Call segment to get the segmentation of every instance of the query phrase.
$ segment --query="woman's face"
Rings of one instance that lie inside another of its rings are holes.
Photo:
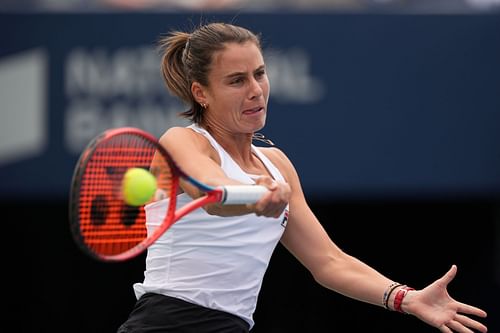
[[[209,86],[204,88],[205,95],[208,106],[204,119],[211,128],[226,132],[231,134],[252,133],[261,129],[265,124],[269,92],[269,83],[262,54],[258,47],[252,41],[242,44],[228,43],[224,49],[215,53],[209,76]]]

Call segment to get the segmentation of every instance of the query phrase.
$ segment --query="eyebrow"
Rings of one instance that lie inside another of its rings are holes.
[[[225,76],[225,78],[229,79],[241,76],[245,76],[246,74],[246,72],[233,72],[235,73],[231,73]],[[260,65],[254,72],[254,73],[259,71],[263,69],[265,69],[265,65]]]

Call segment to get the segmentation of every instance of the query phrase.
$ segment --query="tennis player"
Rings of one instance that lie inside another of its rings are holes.
[[[339,248],[330,238],[306,202],[296,170],[285,154],[275,147],[257,147],[252,144],[254,135],[265,126],[270,87],[263,58],[259,37],[243,27],[221,23],[210,23],[198,27],[193,32],[172,31],[161,39],[162,71],[168,90],[188,105],[190,109],[182,114],[193,122],[188,128],[169,128],[159,140],[187,174],[210,185],[245,184],[262,184],[270,190],[256,204],[232,206],[213,204],[197,210],[178,221],[148,249],[144,281],[133,285],[137,302],[125,323],[117,330],[121,333],[158,332],[249,332],[254,325],[253,316],[264,275],[275,247],[279,241],[308,269],[319,284],[331,290],[360,301],[413,315],[442,332],[486,332],[487,328],[476,317],[486,317],[486,312],[476,307],[456,301],[446,292],[457,271],[455,264],[439,279],[422,289],[417,290],[389,278]],[[153,227],[161,223],[167,205],[164,198],[146,206],[147,225]],[[191,185],[183,183],[178,198],[180,205],[202,195]]]

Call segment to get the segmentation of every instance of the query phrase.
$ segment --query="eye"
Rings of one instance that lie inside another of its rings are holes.
[[[240,77],[236,77],[238,78],[233,78],[235,79],[231,80],[231,84],[235,84],[243,82],[243,79]]]
[[[230,81],[230,84],[234,85],[235,84],[239,84],[243,82],[244,80],[244,78],[242,77],[236,77]]]
[[[263,78],[266,74],[265,70],[263,69],[261,70],[260,70],[255,73],[255,77],[258,79],[259,79]]]

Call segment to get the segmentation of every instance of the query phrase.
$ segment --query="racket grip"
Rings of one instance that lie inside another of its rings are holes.
[[[227,185],[223,186],[224,194],[224,199],[222,203],[226,205],[251,204],[256,203],[264,194],[268,192],[267,188],[263,186],[259,185]]]

